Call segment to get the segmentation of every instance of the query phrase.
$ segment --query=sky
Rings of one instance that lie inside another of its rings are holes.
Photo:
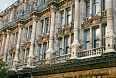
[[[14,2],[12,1],[16,1],[14,0],[0,0],[0,10],[3,11],[4,10]]]

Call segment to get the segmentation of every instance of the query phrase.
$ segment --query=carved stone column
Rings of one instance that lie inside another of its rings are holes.
[[[77,49],[80,45],[79,40],[79,0],[75,0],[75,14],[74,27],[74,40],[71,46],[72,50],[71,57],[71,59],[76,59],[77,57]]]
[[[5,55],[4,54],[4,50],[5,40],[5,34],[6,33],[2,32],[3,37],[1,49],[1,56]]]
[[[19,35],[18,33],[18,38],[16,46],[16,51],[15,56],[13,61],[13,65],[16,65],[19,61],[19,54],[20,50],[21,40],[22,28],[22,24],[18,24],[19,28],[19,33],[18,31]]]
[[[113,27],[113,7],[112,9],[113,1],[111,0],[107,0],[107,26],[106,39],[106,51],[103,53],[109,53],[116,52],[114,49],[115,44],[114,44],[116,41],[115,42],[116,35],[114,34]]]
[[[36,32],[37,22],[37,18],[34,14],[33,19],[33,24],[31,37],[31,41],[30,50],[28,58],[27,67],[31,67],[32,65],[32,60],[35,56],[34,55],[35,41]]]
[[[6,62],[7,62],[7,57],[9,44],[10,35],[10,31],[8,30],[7,29],[7,34],[5,46],[4,53],[3,61]]]
[[[55,32],[54,29],[55,25],[54,27],[55,23],[55,15],[54,6],[51,6],[52,10],[51,8],[51,24],[50,31],[49,44],[49,48],[46,52],[46,58],[47,60],[51,60],[51,56],[52,57],[54,52],[53,48],[54,44],[53,45],[54,32]]]

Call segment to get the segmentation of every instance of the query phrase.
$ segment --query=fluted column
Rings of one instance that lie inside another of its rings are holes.
[[[6,62],[7,62],[7,56],[9,44],[10,35],[10,31],[8,30],[7,29],[7,34],[5,46],[4,54],[3,61]]]
[[[35,41],[36,32],[37,22],[37,18],[34,14],[33,19],[33,24],[31,36],[31,41],[30,50],[29,54],[28,59],[27,67],[31,67],[32,65],[32,60],[35,56],[34,55]]]
[[[54,27],[55,23],[55,13],[54,8],[52,8],[51,13],[51,24],[50,31],[49,44],[49,48],[46,52],[46,58],[47,60],[51,60],[52,55],[54,52],[53,48],[54,44],[53,45],[54,32],[55,32],[54,29],[55,25]]]
[[[79,0],[75,0],[75,14],[74,27],[74,40],[71,46],[72,48],[72,52],[71,59],[76,59],[77,57],[77,47],[81,46],[80,45],[79,40]]]
[[[114,44],[116,41],[115,42],[116,35],[114,34],[113,27],[113,7],[112,9],[113,5],[113,1],[111,0],[107,0],[107,27],[106,40],[106,51],[103,53],[108,53],[115,52],[114,48]]]
[[[21,42],[21,39],[22,35],[21,37],[22,33],[22,24],[19,24],[19,27],[18,38],[16,46],[16,50],[15,57],[13,61],[16,62],[20,61],[19,60],[19,55]]]
[[[4,54],[4,50],[5,40],[5,34],[6,33],[2,32],[3,37],[1,49],[1,56],[5,55]]]

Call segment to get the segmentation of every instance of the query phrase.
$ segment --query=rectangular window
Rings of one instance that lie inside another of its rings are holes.
[[[74,22],[75,16],[75,7],[73,6],[72,12],[73,10],[72,15],[72,22]]]
[[[59,39],[59,56],[62,55],[62,39]]]
[[[74,39],[74,33],[72,33],[71,36],[71,43],[73,43]]]
[[[90,2],[88,0],[86,3],[86,17],[90,15]]]
[[[93,31],[94,35],[94,48],[100,47],[99,46],[99,39],[100,35],[99,31],[100,31],[98,27],[97,27],[95,28],[94,29],[94,33]]]
[[[45,22],[46,22],[45,26],[46,25],[45,29],[46,29],[45,33],[49,32],[48,31],[49,24],[49,20],[47,18]]]
[[[86,51],[88,49],[90,49],[90,43],[89,45],[90,41],[90,30],[86,30],[85,33],[85,47]]]
[[[43,59],[46,59],[46,53],[47,43],[44,43],[43,46]]]
[[[71,20],[71,10],[69,10],[71,9],[67,10],[67,25],[70,24]]]
[[[43,20],[41,23],[41,34],[43,34],[43,30],[44,22]]]
[[[68,48],[69,50],[68,41],[69,37],[65,37],[64,39],[65,47],[65,54],[68,54]]]
[[[64,12],[61,12],[61,19],[60,26],[63,26],[64,20]]]
[[[40,60],[41,50],[41,43],[38,47],[38,60]]]
[[[32,30],[32,26],[30,26],[29,29],[29,38],[31,38]]]
[[[99,0],[94,0],[93,5],[93,15],[96,15],[98,13],[99,9]]]
[[[107,9],[106,4],[107,6],[106,1],[108,0],[103,0],[103,10],[106,10]]]

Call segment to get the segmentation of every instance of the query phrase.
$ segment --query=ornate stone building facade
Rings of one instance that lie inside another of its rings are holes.
[[[116,4],[116,0],[18,0],[11,5],[3,11],[0,14],[0,55],[4,62],[5,60],[8,69],[16,71],[16,73],[12,76],[15,77],[19,77],[24,78],[28,77],[32,75],[36,78],[90,78],[88,77],[95,78],[102,78],[100,77],[107,78],[116,78],[116,30],[115,32],[116,26],[116,10],[115,8]]]

